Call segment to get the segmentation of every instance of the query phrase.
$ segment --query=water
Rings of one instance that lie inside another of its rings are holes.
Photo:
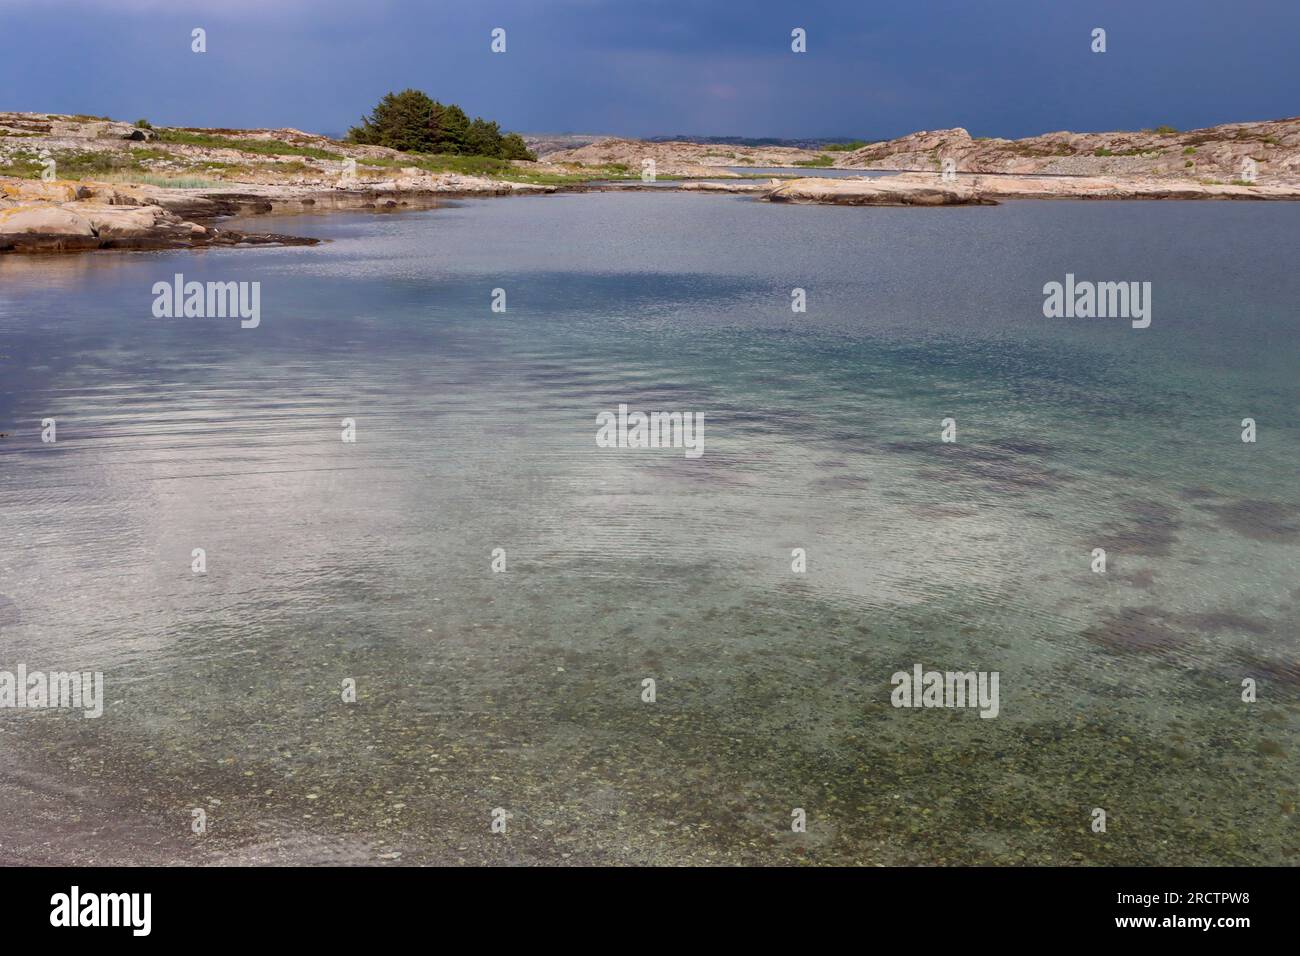
[[[0,259],[0,668],[103,670],[109,703],[97,721],[61,711],[0,710],[1,802],[12,813],[2,861],[1295,864],[1300,508],[1297,498],[1295,204],[1037,202],[939,210],[768,205],[746,197],[647,192],[487,200],[413,213],[258,218],[247,225],[329,239],[318,247]],[[1042,318],[1042,285],[1066,276],[1153,282],[1152,324]],[[890,707],[890,675],[913,666],[1001,673],[1000,715]],[[705,454],[596,448],[596,414],[617,407],[705,412]],[[185,279],[261,282],[262,325],[244,330],[235,319],[153,319],[153,282]],[[1242,417],[1257,419],[1259,442],[1240,441]],[[512,813],[505,835],[489,830],[496,807]],[[808,833],[789,832],[792,809],[807,810]],[[1258,680],[1258,702],[1241,702],[1242,678]],[[1109,552],[1105,575],[1089,570],[1094,547]],[[807,290],[808,312],[791,312],[792,288]],[[791,573],[793,548],[807,549],[807,573]],[[57,419],[57,444],[40,442],[45,417]],[[192,549],[206,549],[207,574],[191,573]],[[957,443],[938,440],[945,417],[957,420]],[[1093,808],[1107,810],[1107,833],[1091,832]],[[342,419],[356,420],[356,443],[340,441]],[[194,809],[206,811],[208,833],[190,832]],[[655,704],[640,700],[645,677],[658,682]],[[507,312],[490,311],[495,288],[507,290]],[[356,680],[357,703],[340,700],[343,680]]]

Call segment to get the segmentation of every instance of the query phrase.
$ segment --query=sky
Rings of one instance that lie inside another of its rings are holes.
[[[642,136],[675,134],[802,138],[832,137],[889,138],[919,130],[963,126],[974,136],[1018,137],[1056,130],[1097,131],[1171,125],[1180,129],[1300,115],[1300,0],[743,0],[139,0],[0,0],[0,110],[94,114],[158,124],[212,127],[289,127],[341,135],[387,91],[414,87],[516,131]],[[791,30],[806,30],[807,53],[791,52]],[[191,51],[191,30],[206,30],[207,53]],[[1106,29],[1106,53],[1091,52],[1093,28]],[[490,51],[492,29],[505,29],[505,53]]]

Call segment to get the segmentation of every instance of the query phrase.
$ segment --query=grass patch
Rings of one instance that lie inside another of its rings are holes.
[[[28,179],[38,178],[44,165],[34,158],[15,157],[7,163],[0,162],[0,175]]]
[[[128,170],[142,170],[138,158],[131,152],[67,152],[54,155],[56,174],[60,179],[78,179]]]
[[[149,148],[132,148],[130,151],[131,155],[138,161],[151,160],[169,160],[174,158],[172,153],[164,150]]]
[[[1064,157],[1077,155],[1075,149],[1067,143],[1060,143],[1038,146],[1021,143],[1013,143],[1005,147],[1020,157],[1033,158]]]
[[[258,138],[242,139],[167,128],[158,134],[159,141],[201,147],[230,149],[260,155],[293,155],[325,160],[341,161],[345,158],[343,154],[312,147],[299,146],[282,141]]]
[[[868,141],[853,140],[845,143],[830,143],[824,144],[819,148],[824,152],[851,152],[872,144]]]
[[[1099,147],[1094,152],[1094,156],[1099,157],[1121,157],[1144,156],[1155,156],[1160,155],[1158,151],[1150,150],[1134,149],[1118,151],[1113,151],[1107,148]]]
[[[194,176],[170,176],[142,173],[116,174],[105,177],[105,181],[111,182],[149,185],[162,188],[191,189],[213,189],[226,187],[228,183]]]
[[[813,167],[818,168],[831,167],[834,162],[834,157],[823,153],[815,158],[810,160],[795,161],[794,165],[800,167]]]
[[[284,174],[300,174],[310,172],[317,172],[316,168],[300,160],[258,163],[255,168],[261,171]]]
[[[415,168],[431,174],[451,173],[485,177],[514,182],[548,185],[578,184],[598,180],[639,178],[639,173],[633,172],[626,164],[616,163],[588,166],[572,172],[536,172],[514,166],[510,161],[493,157],[451,154],[425,154],[410,152],[398,157],[369,158],[359,162],[359,166],[375,169],[392,169]],[[660,174],[659,179],[669,178]]]
[[[516,167],[499,177],[508,181],[541,185],[573,185],[596,181],[616,180],[633,181],[641,179],[639,172],[632,171],[626,164],[613,163],[599,166],[586,166],[581,169],[563,173],[545,172],[534,172]],[[666,174],[657,174],[656,180],[676,180],[684,177]]]
[[[411,152],[396,158],[369,158],[364,161],[364,165],[383,168],[405,168],[412,167],[434,173],[450,172],[465,175],[492,176],[508,172],[514,168],[508,160],[483,156],[451,154],[426,154]]]

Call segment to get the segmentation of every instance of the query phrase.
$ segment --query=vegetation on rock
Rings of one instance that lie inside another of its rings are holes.
[[[348,141],[361,145],[378,145],[406,152],[490,157],[505,160],[536,160],[518,133],[503,134],[496,122],[477,117],[471,120],[457,104],[442,104],[419,90],[408,89],[398,93],[386,93],[368,117],[349,131]]]

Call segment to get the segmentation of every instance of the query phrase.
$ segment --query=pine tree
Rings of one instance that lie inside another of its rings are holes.
[[[468,142],[470,126],[469,118],[460,107],[454,104],[443,105],[437,104],[434,117],[434,141],[432,147],[432,152],[458,154],[468,152]]]
[[[523,138],[517,133],[508,133],[502,139],[501,157],[508,160],[521,160],[536,161],[537,156],[529,150]]]
[[[349,131],[348,138],[352,143],[383,146],[403,151],[473,155],[511,160],[515,159],[536,160],[517,133],[503,135],[498,124],[480,117],[471,121],[465,112],[456,104],[442,104],[418,90],[408,89],[398,93],[387,93],[369,115]]]
[[[409,89],[397,94],[387,93],[368,117],[363,117],[361,125],[349,130],[349,140],[357,144],[378,145],[405,151],[429,151],[434,145],[431,117],[436,104],[425,94],[417,90]]]
[[[503,154],[503,138],[497,123],[479,117],[474,119],[470,124],[467,137],[467,150],[470,154],[500,158]]]

